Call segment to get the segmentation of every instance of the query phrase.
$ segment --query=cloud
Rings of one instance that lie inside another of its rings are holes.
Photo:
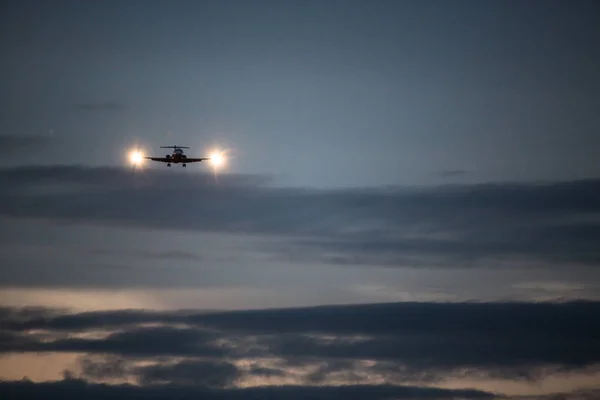
[[[101,380],[109,378],[125,378],[128,372],[127,369],[128,369],[127,360],[121,357],[110,356],[97,360],[93,357],[85,356],[80,359],[80,364],[82,371],[81,376],[94,380],[98,379]]]
[[[581,400],[597,400],[600,396],[600,389],[591,389],[587,390],[578,390],[571,392],[552,394],[541,396],[530,397],[523,396],[523,400]]]
[[[307,361],[326,360],[344,363],[359,360],[373,360],[400,365],[416,374],[426,371],[449,371],[465,368],[485,369],[498,371],[523,370],[553,365],[569,369],[588,367],[600,362],[600,346],[596,338],[600,335],[600,323],[592,317],[600,312],[600,302],[570,302],[563,303],[401,303],[227,312],[96,312],[66,315],[55,315],[26,317],[26,313],[4,312],[1,323],[6,332],[11,335],[2,351],[49,352],[78,352],[133,357],[207,357],[221,359],[237,359],[275,357],[302,364]],[[113,331],[102,338],[81,338],[72,335],[77,332],[93,332],[99,329]],[[31,330],[56,332],[42,338],[28,335]]]
[[[600,179],[538,184],[507,184],[448,185],[428,188],[376,188],[327,190],[271,187],[266,177],[246,175],[223,175],[217,185],[210,174],[178,175],[152,170],[135,173],[126,169],[56,166],[5,169],[0,171],[0,216],[49,218],[60,221],[76,221],[155,229],[170,229],[258,235],[272,239],[258,250],[272,254],[274,258],[296,261],[395,266],[441,266],[490,265],[508,260],[523,262],[553,264],[576,263],[591,265],[600,265]],[[185,188],[185,195],[178,198],[178,206],[165,214],[163,205],[172,201],[172,191]]]
[[[164,362],[159,361],[149,365],[137,365],[135,359],[119,356],[111,356],[85,355],[78,360],[81,368],[80,378],[92,381],[117,380],[133,376],[141,385],[174,384],[188,386],[200,386],[210,388],[220,388],[231,387],[242,374],[241,370],[231,363],[226,361],[194,359],[188,359],[173,362],[168,359]],[[75,375],[72,371],[68,371],[71,375]]]
[[[187,360],[173,364],[148,366],[140,368],[138,373],[141,377],[140,382],[146,385],[150,384],[171,383],[182,385],[193,385],[202,386],[210,388],[220,388],[227,387],[233,384],[240,375],[240,372],[236,366],[228,362],[215,362],[200,360]]]
[[[86,390],[99,396],[145,395],[149,389],[159,399],[163,391],[178,399],[186,394],[209,398],[329,398],[333,396],[365,398],[495,398],[486,385],[472,386],[483,379],[510,384],[520,382],[537,387],[547,378],[568,377],[600,372],[600,322],[595,317],[600,311],[600,302],[579,302],[561,303],[400,303],[238,311],[202,312],[191,310],[165,312],[134,310],[76,313],[57,310],[0,308],[0,351],[5,354],[48,354],[65,353],[81,355],[78,366],[65,371],[66,380],[49,384],[35,384],[31,382],[7,382],[0,384],[0,396],[4,390],[23,398],[36,391],[59,394],[63,389]],[[456,391],[444,389],[450,385],[474,390]],[[135,381],[139,387],[113,385]],[[564,393],[564,399],[577,398],[574,393]],[[500,385],[496,394],[502,394],[504,387]],[[92,385],[110,382],[113,386]]]
[[[208,400],[227,399],[237,400],[254,399],[282,399],[286,400],[343,398],[349,400],[366,398],[375,400],[380,399],[453,399],[457,398],[474,399],[494,398],[493,394],[475,390],[456,390],[433,388],[405,387],[378,385],[348,386],[328,387],[292,386],[262,387],[243,389],[209,389],[200,387],[176,385],[157,385],[142,387],[127,385],[113,385],[89,384],[84,381],[73,379],[66,379],[62,381],[36,384],[29,382],[0,382],[0,394],[5,393],[23,400],[54,398],[60,398],[113,399],[147,398],[156,399],[195,399],[199,398]]]
[[[123,355],[128,356],[165,356],[198,355],[223,357],[227,354],[226,349],[222,349],[211,344],[217,337],[209,332],[193,328],[179,328],[167,326],[159,327],[135,327],[127,330],[114,333],[103,339],[81,339],[77,338],[59,339],[50,343],[42,342],[27,344],[20,348],[24,350],[45,351],[80,352]]]

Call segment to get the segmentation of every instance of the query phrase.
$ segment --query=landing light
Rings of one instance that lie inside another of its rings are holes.
[[[137,165],[141,164],[143,160],[143,156],[141,152],[138,150],[134,150],[130,152],[129,157],[130,161],[133,165]]]
[[[210,162],[214,168],[217,168],[221,166],[225,163],[225,158],[222,153],[214,151],[209,157],[210,157]]]

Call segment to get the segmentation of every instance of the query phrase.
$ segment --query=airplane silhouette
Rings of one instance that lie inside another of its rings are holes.
[[[143,157],[145,158],[154,161],[167,163],[167,166],[170,167],[172,163],[176,164],[181,163],[183,167],[186,167],[186,163],[200,162],[211,159],[209,157],[195,158],[188,158],[184,153],[183,149],[187,149],[190,147],[179,146],[175,145],[173,146],[161,146],[161,148],[174,148],[172,154],[168,154],[164,157]]]

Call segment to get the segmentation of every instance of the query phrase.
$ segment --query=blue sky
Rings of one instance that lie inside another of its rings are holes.
[[[0,320],[10,328],[0,334],[0,392],[21,393],[19,398],[86,387],[95,395],[128,398],[161,384],[156,395],[197,394],[218,398],[265,396],[270,385],[293,385],[268,392],[279,398],[329,397],[361,393],[369,397],[452,398],[460,388],[464,397],[525,396],[547,400],[554,394],[597,396],[597,345],[579,328],[587,324],[595,333],[600,285],[600,164],[596,161],[600,140],[600,35],[598,2],[522,1],[489,2],[471,1],[108,1],[98,2],[56,1],[4,1],[0,7],[0,74],[0,279]],[[126,154],[137,145],[148,155],[164,156],[162,145],[190,145],[189,156],[203,156],[216,147],[228,151],[228,164],[215,175],[207,163],[170,167],[154,162],[132,170]],[[503,325],[523,319],[540,322],[522,327],[520,342],[507,342]],[[323,312],[335,321],[320,328],[306,323]],[[401,322],[417,314],[419,341]],[[387,319],[394,328],[385,333],[362,328]],[[423,360],[393,350],[412,346],[423,352]],[[481,357],[482,343],[505,351]],[[456,345],[472,357],[463,360],[452,350]],[[141,383],[141,388],[94,385]],[[179,318],[178,309],[193,310],[191,318]],[[269,325],[259,329],[249,323],[255,318]],[[181,358],[195,344],[203,351]],[[215,311],[216,320],[204,319],[204,310]],[[469,303],[483,304],[473,312]],[[26,375],[32,382],[15,382]]]

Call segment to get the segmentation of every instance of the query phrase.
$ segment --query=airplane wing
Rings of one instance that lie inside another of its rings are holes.
[[[174,160],[163,157],[144,157],[145,159],[149,159],[153,161],[163,162],[167,162],[168,163],[173,161]]]
[[[192,158],[186,157],[182,162],[186,163],[199,162],[206,160],[207,160],[211,159],[206,157],[204,158]]]

